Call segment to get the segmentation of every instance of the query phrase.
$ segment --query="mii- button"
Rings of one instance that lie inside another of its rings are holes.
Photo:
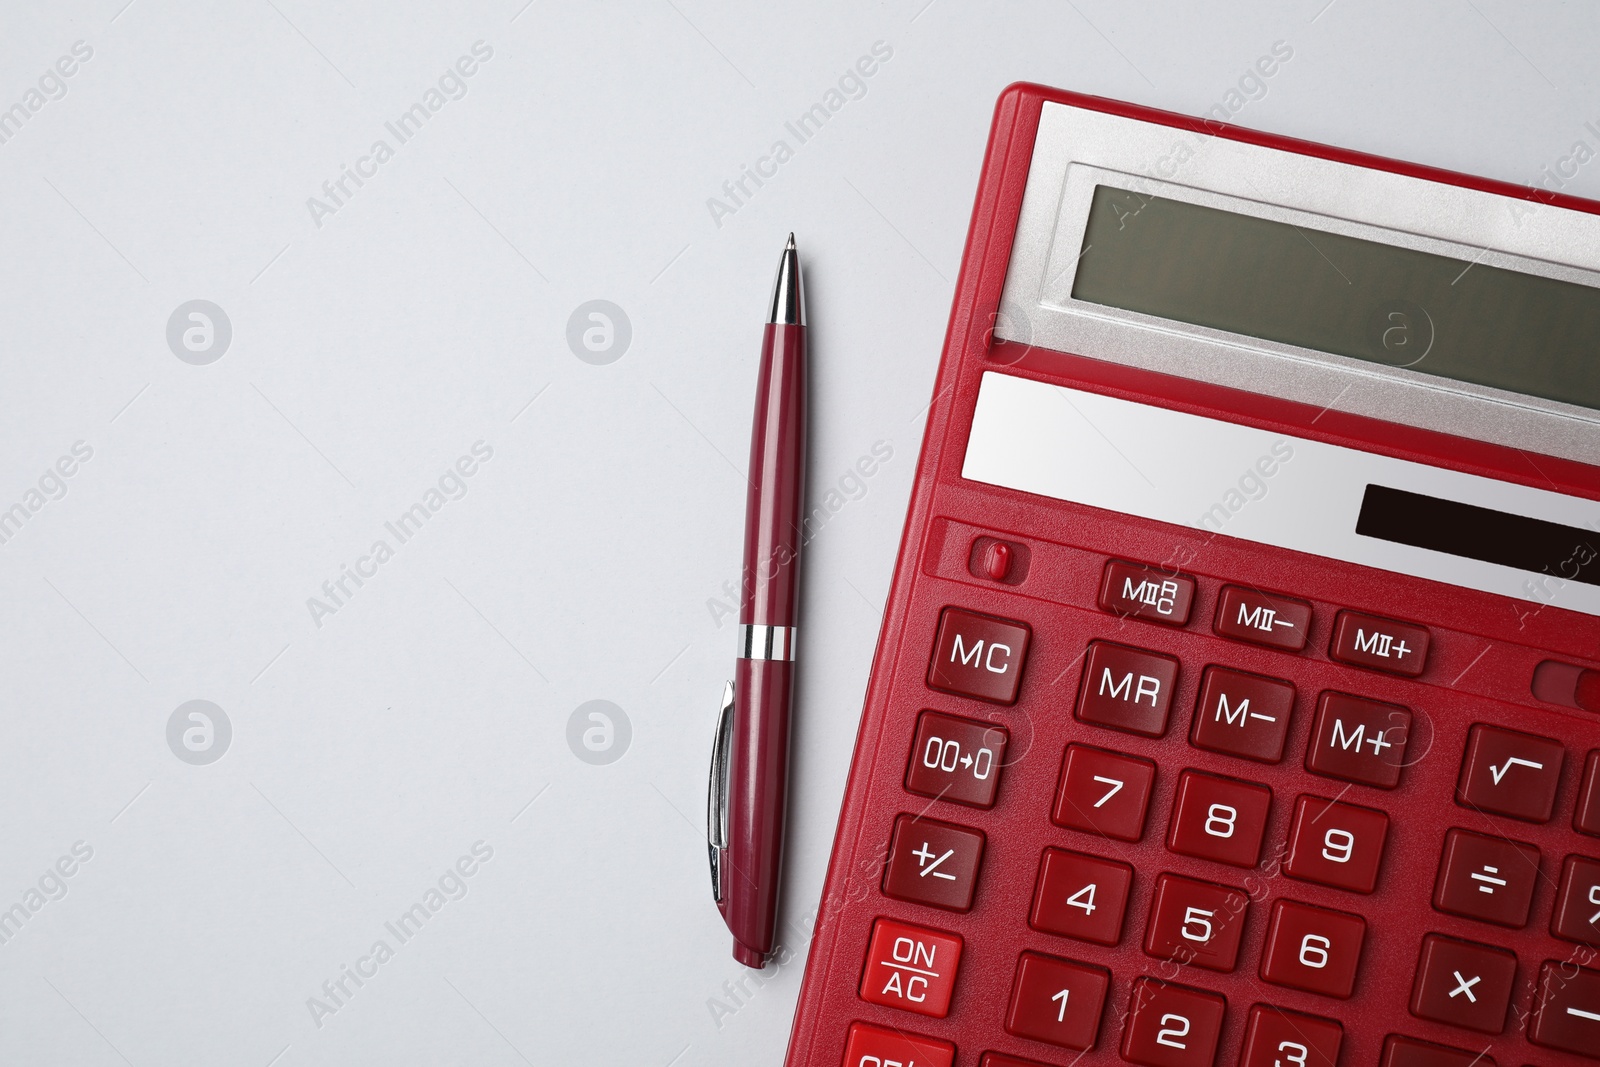
[[[1013,704],[1016,700],[1030,636],[1029,626],[1021,622],[982,615],[948,606],[942,611],[927,680],[931,688],[1001,704]]]

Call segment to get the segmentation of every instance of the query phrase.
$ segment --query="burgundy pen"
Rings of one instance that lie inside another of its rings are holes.
[[[760,969],[773,949],[784,830],[797,611],[805,453],[805,331],[800,269],[792,233],[779,264],[761,355],[752,435],[735,678],[725,687],[712,761],[708,800],[708,847],[715,900],[734,938],[733,958],[747,966]]]

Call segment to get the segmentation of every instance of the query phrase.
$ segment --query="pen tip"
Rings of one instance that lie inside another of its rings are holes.
[[[791,232],[788,237],[786,248],[786,250],[791,251],[795,250],[795,245],[794,234]]]

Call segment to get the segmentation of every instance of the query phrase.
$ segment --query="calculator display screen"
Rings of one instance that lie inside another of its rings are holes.
[[[1600,410],[1600,288],[1100,185],[1093,196],[1072,291],[1074,299]]]

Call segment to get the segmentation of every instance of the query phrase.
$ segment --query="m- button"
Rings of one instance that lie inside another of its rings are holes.
[[[1421,674],[1425,666],[1429,643],[1429,631],[1422,627],[1344,609],[1336,616],[1332,641],[1329,654],[1332,659],[1352,665],[1414,677]]]
[[[942,612],[927,680],[931,688],[1001,704],[1013,704],[1016,700],[1030,636],[1030,629],[1025,623],[982,615],[948,606]]]

